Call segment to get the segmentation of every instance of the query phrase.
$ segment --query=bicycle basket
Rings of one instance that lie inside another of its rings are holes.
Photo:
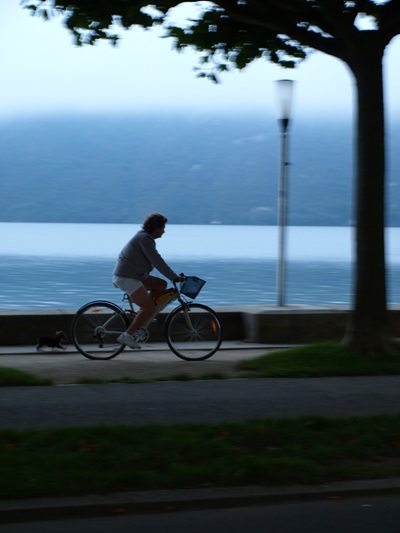
[[[186,296],[193,299],[198,295],[203,286],[207,282],[197,277],[193,276],[185,277],[185,281],[183,282],[181,287],[180,292]]]

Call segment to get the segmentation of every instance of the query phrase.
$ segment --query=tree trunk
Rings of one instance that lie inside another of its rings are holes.
[[[386,282],[385,259],[385,143],[382,63],[384,48],[375,41],[372,45],[365,42],[360,46],[355,58],[350,65],[356,80],[357,94],[356,183],[355,200],[356,204],[355,215],[355,270],[353,311],[350,315],[343,343],[345,347],[376,357],[388,355],[390,351],[390,341],[387,328]]]

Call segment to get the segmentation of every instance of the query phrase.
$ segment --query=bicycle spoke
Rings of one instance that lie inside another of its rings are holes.
[[[92,302],[82,307],[75,316],[72,325],[72,339],[79,352],[86,357],[90,359],[110,359],[116,356],[123,350],[125,346],[118,343],[117,338],[128,327],[129,321],[124,312],[117,306],[110,302]]]
[[[196,304],[192,303],[179,307],[171,313],[167,319],[165,330],[168,344],[172,351],[179,357],[186,360],[203,360],[212,356],[218,349],[222,341],[222,327],[219,319],[216,313],[210,308],[201,304]]]

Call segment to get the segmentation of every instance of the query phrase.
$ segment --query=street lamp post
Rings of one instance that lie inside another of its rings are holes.
[[[294,80],[283,79],[276,82],[278,97],[279,110],[278,121],[280,127],[281,135],[280,166],[278,201],[278,221],[279,249],[277,275],[277,305],[281,306],[285,305],[285,279],[286,233],[287,211],[287,178],[288,174],[287,147],[287,141],[289,124],[291,116],[291,109]]]

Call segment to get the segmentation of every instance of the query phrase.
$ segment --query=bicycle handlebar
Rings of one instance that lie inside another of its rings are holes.
[[[182,284],[186,277],[185,276],[182,272],[181,274],[178,275],[183,279],[181,281],[177,281],[173,280],[172,282],[176,290],[177,288],[177,284],[180,283]]]

